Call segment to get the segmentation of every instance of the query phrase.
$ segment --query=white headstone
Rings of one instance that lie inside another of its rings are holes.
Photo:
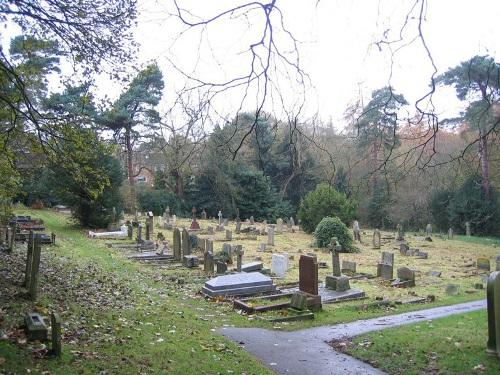
[[[287,270],[288,258],[283,255],[278,254],[274,254],[272,255],[271,268],[271,272],[275,274],[276,276],[280,278],[284,278]]]

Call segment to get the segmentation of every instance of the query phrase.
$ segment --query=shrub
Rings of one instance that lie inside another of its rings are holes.
[[[313,192],[308,193],[301,204],[297,217],[301,220],[301,224],[304,230],[308,233],[312,233],[323,218],[330,216],[335,216],[345,223],[349,222],[353,219],[356,208],[355,202],[347,198],[345,194],[339,192],[327,184],[319,184]]]
[[[356,252],[360,251],[353,245],[353,239],[349,230],[347,226],[337,217],[324,217],[317,226],[314,232],[314,236],[318,247],[327,247],[330,243],[332,237],[336,237],[342,247],[344,252]]]

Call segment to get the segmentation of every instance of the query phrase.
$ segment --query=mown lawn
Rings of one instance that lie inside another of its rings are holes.
[[[486,309],[475,312],[438,319],[367,334],[354,338],[352,342],[336,343],[332,344],[338,349],[344,347],[343,351],[375,366],[391,374],[500,374],[500,361],[495,357],[489,355],[485,353],[487,338],[487,322]]]
[[[240,348],[224,339],[216,333],[216,329],[225,326],[259,326],[271,329],[298,329],[312,326],[331,324],[484,298],[484,291],[473,291],[472,283],[480,278],[476,269],[457,267],[457,259],[465,263],[480,255],[492,256],[497,252],[493,246],[478,245],[473,248],[461,241],[442,241],[438,239],[432,244],[422,244],[432,251],[429,261],[395,257],[398,262],[418,266],[424,271],[440,267],[443,271],[443,278],[426,278],[422,272],[417,280],[417,287],[410,290],[395,289],[376,279],[353,282],[351,286],[367,290],[368,300],[324,306],[324,311],[317,313],[314,321],[272,324],[258,318],[274,314],[245,315],[233,310],[231,303],[207,301],[199,292],[206,278],[201,269],[191,270],[175,265],[147,265],[128,260],[124,250],[106,247],[104,240],[91,240],[85,237],[84,230],[72,226],[68,221],[68,216],[48,211],[19,210],[17,214],[28,214],[43,219],[49,231],[57,233],[57,245],[44,247],[42,257],[39,301],[32,303],[25,298],[20,283],[24,276],[26,245],[19,245],[12,256],[0,253],[0,327],[9,339],[0,340],[0,372],[13,373],[80,374],[145,374],[158,373],[181,374],[266,374],[270,372]],[[16,329],[22,321],[23,313],[34,310],[47,317],[51,311],[59,312],[63,320],[63,356],[61,360],[38,359],[44,352],[44,346],[27,344],[21,331]],[[302,232],[276,235],[275,253],[285,251],[295,256],[285,280],[275,280],[279,284],[298,280],[298,259],[301,253],[314,251],[320,260],[331,262],[330,255],[309,247],[312,237]],[[401,299],[412,298],[414,294],[422,295],[433,294],[437,297],[435,304],[409,305],[362,311],[355,310],[356,305],[372,301],[377,296]],[[373,272],[381,250],[372,250],[366,240],[360,254],[343,255],[342,259],[356,260],[362,272]],[[233,243],[242,243],[245,250],[245,262],[259,256],[269,268],[271,254],[257,251],[259,242],[265,242],[265,236],[256,241],[233,235]],[[463,287],[459,296],[447,296],[443,294],[444,285],[452,280]],[[218,251],[224,241],[218,237],[213,250]],[[332,270],[320,269],[320,280]],[[382,249],[395,251],[392,244],[386,243]],[[171,232],[163,231],[167,239],[171,239]],[[206,228],[208,222],[202,221],[202,227]],[[462,292],[468,288],[472,294]]]

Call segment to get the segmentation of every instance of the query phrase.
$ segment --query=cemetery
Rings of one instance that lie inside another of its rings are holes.
[[[474,2],[414,0],[270,1],[2,0],[0,7],[0,250],[0,375],[151,375],[155,374],[192,375],[313,375],[500,374],[500,28],[496,27],[500,6],[499,0],[478,0]]]

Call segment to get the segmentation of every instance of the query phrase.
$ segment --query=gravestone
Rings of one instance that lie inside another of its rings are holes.
[[[477,258],[477,259],[476,265],[477,263],[477,268],[483,270],[490,271],[490,258],[481,257]]]
[[[448,240],[452,240],[454,235],[453,233],[453,229],[450,227],[448,230]]]
[[[325,287],[329,289],[335,290],[337,292],[344,292],[350,289],[348,277],[341,275],[341,269],[339,252],[342,248],[335,237],[333,237],[329,246],[332,254],[332,275],[327,275],[325,281]]]
[[[254,216],[250,216],[250,224],[253,225],[255,224]]]
[[[277,232],[278,234],[282,234],[283,232],[283,220],[280,218],[278,218],[277,221]]]
[[[380,249],[381,245],[381,235],[379,229],[375,229],[373,235],[372,243],[374,249]]]
[[[213,274],[214,272],[214,258],[213,254],[207,251],[204,254],[204,269],[205,273],[209,274]]]
[[[468,222],[465,222],[466,232],[466,236],[469,237],[471,236],[471,227],[470,222],[466,221]]]
[[[177,261],[181,261],[182,257],[181,252],[181,236],[179,228],[175,228],[173,231],[173,250],[174,260]]]
[[[308,306],[307,296],[305,294],[299,293],[293,293],[292,296],[291,300],[290,307],[301,311],[306,310],[307,310]]]
[[[394,254],[392,253],[386,252],[382,252],[382,259],[380,263],[378,263],[377,268],[377,277],[381,277],[384,279],[389,280],[393,279]]]
[[[151,237],[150,239],[150,225],[149,221],[146,221],[145,230],[145,239],[146,241],[150,241]]]
[[[132,224],[128,223],[130,224],[127,224],[127,236],[129,240],[132,240],[133,236],[133,228]]]
[[[193,255],[184,255],[183,258],[183,265],[189,268],[194,268],[198,267],[199,263],[199,260],[197,256]]]
[[[237,245],[235,251],[235,252],[237,256],[237,272],[241,272],[242,263],[242,259],[244,254],[244,252],[241,245]]]
[[[305,255],[301,255],[299,261],[299,291],[314,295],[318,295],[318,269],[317,258],[313,256]]]
[[[28,234],[27,251],[27,255],[25,273],[25,277],[23,285],[28,288],[30,285],[31,270],[32,266],[33,259],[34,237],[34,233],[31,229]]]
[[[189,235],[188,231],[184,228],[183,227],[182,234],[182,254],[183,256],[190,255],[191,253],[191,244],[189,239]]]
[[[52,346],[51,351],[53,355],[57,357],[61,357],[62,352],[61,337],[61,321],[59,315],[55,313],[51,313],[51,328]]]
[[[356,262],[348,261],[342,261],[342,267],[341,271],[355,274],[356,272]]]
[[[196,217],[195,216],[192,220],[190,227],[190,230],[200,230],[200,226],[198,222],[197,221]]]
[[[142,237],[142,233],[143,227],[141,223],[138,224],[137,236],[136,240],[138,243],[142,243],[143,241]]]
[[[353,225],[353,233],[354,241],[358,241],[361,242],[360,231],[359,222],[356,220],[354,220]]]
[[[410,250],[408,244],[404,243],[401,243],[400,246],[400,254],[404,256],[408,256]]]
[[[445,291],[446,295],[453,296],[457,296],[459,293],[459,286],[455,284],[450,284],[446,286]]]
[[[414,287],[415,285],[415,272],[407,267],[402,267],[397,269],[397,278],[392,284],[392,286],[401,287],[405,288],[408,287]]]
[[[216,263],[216,267],[217,273],[218,275],[223,274],[227,272],[227,265],[226,263],[221,261],[217,261]]]
[[[432,237],[432,226],[429,222],[426,227],[426,239]]]
[[[29,312],[24,317],[24,325],[27,341],[39,341],[43,342],[47,340],[48,330],[42,317],[42,316],[37,313]]]
[[[219,209],[218,214],[218,224],[221,225],[222,225],[222,213]]]
[[[227,241],[231,241],[232,239],[232,231],[230,230],[226,230],[226,239]]]
[[[214,230],[212,226],[208,226],[207,228],[207,232],[209,235],[213,235],[214,234]]]
[[[267,245],[272,246],[274,246],[274,225],[270,225],[268,228],[268,232]]]
[[[225,218],[223,221],[223,226],[228,226],[229,224],[229,219]]]
[[[399,241],[404,241],[404,232],[403,225],[400,223],[398,223],[396,229],[397,231],[396,236],[396,240]]]
[[[237,296],[250,295],[254,294],[272,292],[276,290],[276,286],[272,282],[271,278],[259,272],[252,272],[248,273],[240,273],[216,277],[206,282],[201,292],[210,297],[225,296]]]
[[[495,355],[500,358],[500,271],[495,271],[490,274],[487,283],[487,307],[488,329],[487,354]]]
[[[259,271],[263,269],[263,263],[259,261],[256,261],[248,263],[242,265],[241,268],[241,272],[252,272]]]
[[[164,222],[167,224],[170,224],[170,210],[169,206],[167,206],[163,215]]]
[[[241,221],[237,221],[236,224],[236,229],[235,227],[236,234],[240,234],[241,230],[241,225],[242,225]]]
[[[203,209],[201,214],[201,218],[202,220],[206,220],[207,218],[207,214],[205,210],[206,209]]]
[[[32,260],[30,280],[29,291],[30,300],[34,301],[37,299],[38,291],[39,271],[41,252],[41,240],[39,235],[35,235],[34,240]]]
[[[224,243],[222,247],[222,253],[225,254],[229,264],[232,264],[233,262],[233,247],[228,243]]]
[[[279,278],[284,278],[287,270],[287,261],[284,255],[278,254],[274,254],[272,255],[271,264],[271,272],[274,274]]]
[[[224,225],[216,225],[215,230],[215,231],[219,232],[224,231]]]

